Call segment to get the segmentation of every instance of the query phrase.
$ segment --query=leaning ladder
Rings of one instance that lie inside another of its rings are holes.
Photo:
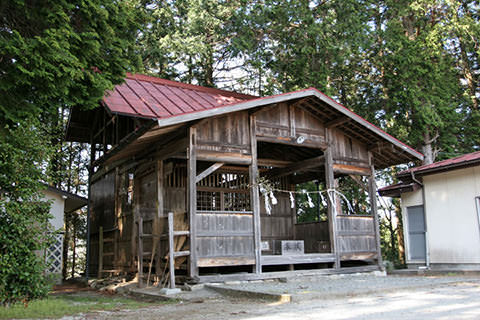
[[[173,212],[168,212],[168,229],[169,251],[169,260],[170,282],[170,288],[173,289],[175,288],[175,258],[186,256],[190,256],[190,251],[175,251],[174,244],[174,237],[179,236],[190,236],[190,231],[174,231],[174,216]]]

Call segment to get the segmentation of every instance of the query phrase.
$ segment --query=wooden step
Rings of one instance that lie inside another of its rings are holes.
[[[189,236],[190,234],[190,232],[188,231],[174,231],[173,234],[175,236]]]
[[[174,258],[186,256],[189,256],[190,255],[190,251],[181,251],[177,252],[173,252],[173,254]]]

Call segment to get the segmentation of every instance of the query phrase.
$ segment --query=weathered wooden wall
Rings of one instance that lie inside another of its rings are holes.
[[[195,184],[197,201],[194,205],[194,230],[196,266],[202,267],[238,265],[250,265],[255,263],[255,247],[254,216],[251,208],[248,167],[252,162],[251,144],[255,144],[250,135],[250,120],[248,111],[243,111],[203,120],[195,124],[192,143],[187,152],[184,141],[181,148],[168,144],[169,153],[161,164],[162,172],[158,172],[158,159],[134,159],[142,165],[127,164],[111,171],[92,184],[91,225],[91,273],[95,273],[98,260],[98,230],[100,225],[106,231],[105,237],[116,239],[105,244],[104,251],[112,253],[104,256],[104,268],[134,271],[138,258],[138,220],[142,220],[143,233],[153,235],[142,240],[141,247],[144,252],[151,252],[154,248],[154,241],[158,241],[158,254],[155,260],[163,262],[168,250],[166,238],[159,239],[167,232],[167,214],[172,211],[184,221],[189,218],[188,205],[188,162],[184,156],[194,154],[197,161],[194,177],[214,163],[225,163],[222,169]],[[352,138],[347,133],[328,126],[323,120],[304,109],[298,104],[282,103],[256,111],[252,131],[268,151],[262,153],[262,165],[264,170],[269,170],[282,161],[290,166],[297,161],[318,159],[326,149],[329,136],[334,174],[354,174],[367,175],[371,173],[367,146]],[[295,209],[291,205],[288,193],[275,193],[278,203],[273,207],[270,216],[266,213],[263,198],[260,199],[261,240],[268,241],[271,249],[275,240],[305,240],[305,253],[319,253],[329,239],[328,222],[295,224]],[[372,216],[338,216],[336,229],[338,251],[344,260],[370,256],[376,252],[374,224]],[[320,165],[313,171],[301,173],[316,180],[325,169]],[[288,157],[281,155],[291,150],[296,152]],[[277,149],[275,144],[282,144],[286,152]],[[162,157],[162,150],[158,149],[154,157]],[[153,260],[148,256],[141,259],[146,263]],[[278,161],[271,166],[267,163],[269,159]],[[134,172],[134,178],[130,180],[128,172]],[[284,183],[280,189],[292,188]],[[188,250],[188,241],[186,241],[183,250]],[[162,181],[162,186],[157,185],[157,181]],[[276,156],[269,155],[276,150]]]
[[[295,143],[297,137],[300,136],[306,137],[302,144],[304,146],[321,148],[325,146],[325,133],[324,126],[322,121],[300,107],[290,106],[284,102],[275,107],[269,107],[259,111],[256,115],[256,132],[258,140],[263,141],[282,143]]]
[[[303,240],[304,242],[305,253],[317,253],[330,252],[329,239],[328,221],[323,221],[319,222],[315,222],[299,223],[295,225],[295,240]]]
[[[248,184],[248,172],[240,169],[222,169],[202,179],[197,185],[197,205],[195,230],[197,247],[195,248],[198,261],[197,262],[198,267],[241,265],[254,264],[254,241],[253,214],[250,207]]]
[[[368,154],[368,147],[364,144],[353,138],[345,134],[345,132],[335,129],[331,129],[332,152],[334,172],[346,174],[369,175],[371,171],[370,168]]]
[[[248,113],[243,111],[205,120],[196,125],[196,156],[198,160],[219,161],[237,163],[247,163],[251,162],[250,139],[248,123],[249,122]]]
[[[343,259],[347,260],[364,259],[369,257],[372,258],[376,256],[377,250],[375,240],[375,233],[373,216],[359,215],[339,215],[337,218],[337,225],[338,251]]]
[[[91,184],[91,190],[90,229],[91,238],[90,245],[90,272],[96,274],[98,269],[99,255],[99,228],[102,227],[105,233],[109,233],[116,228],[115,209],[115,172],[111,172],[100,179]],[[106,250],[112,249],[108,247],[104,249]]]
[[[272,207],[271,214],[267,214],[263,197],[260,198],[261,227],[261,241],[268,241],[269,246],[269,250],[263,250],[262,253],[267,254],[273,254],[273,240],[294,240],[294,222],[295,207],[292,210],[289,195],[285,193],[275,193],[278,203]]]

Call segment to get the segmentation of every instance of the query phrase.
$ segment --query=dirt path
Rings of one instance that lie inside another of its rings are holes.
[[[277,305],[258,301],[250,301],[241,299],[231,300],[223,298],[217,298],[198,303],[191,302],[158,306],[134,310],[127,310],[111,312],[103,312],[80,316],[74,318],[91,319],[167,319],[171,320],[182,319],[196,320],[203,319],[215,320],[228,319],[260,320],[313,319],[446,319],[480,319],[480,279],[468,279],[468,282],[446,283],[432,277],[428,286],[421,288],[416,288],[382,291],[376,293],[362,294],[355,296],[336,297],[335,299],[309,299],[286,304]],[[398,279],[393,280],[400,283]]]

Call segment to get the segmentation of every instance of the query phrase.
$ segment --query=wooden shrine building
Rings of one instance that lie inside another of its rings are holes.
[[[86,111],[75,109],[71,111],[66,140],[91,143],[88,270],[90,275],[122,274],[161,285],[193,279],[197,281],[215,281],[229,279],[255,279],[278,277],[285,273],[308,269],[339,272],[351,270],[372,270],[381,265],[374,170],[423,158],[421,154],[384,132],[314,88],[262,98],[139,75],[127,75],[126,82],[106,94],[99,108]],[[303,184],[312,180],[321,185],[324,201],[319,206],[324,206],[326,218],[300,223],[292,191],[301,190]],[[360,213],[346,209],[346,199],[337,190],[337,179],[346,176],[353,178],[369,199],[370,205]],[[262,182],[273,188],[274,201],[266,190]]]

